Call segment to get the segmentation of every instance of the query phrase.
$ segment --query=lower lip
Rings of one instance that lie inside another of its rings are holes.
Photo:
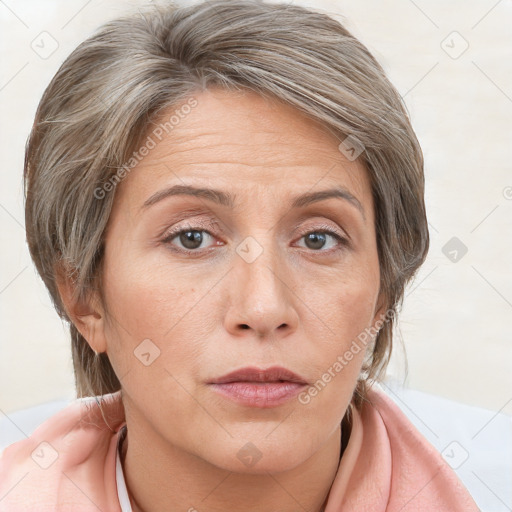
[[[290,400],[299,394],[307,385],[305,384],[287,381],[283,382],[269,382],[263,383],[237,381],[228,383],[218,384],[210,384],[213,390],[234,401],[242,405],[263,408],[275,407],[283,404]]]

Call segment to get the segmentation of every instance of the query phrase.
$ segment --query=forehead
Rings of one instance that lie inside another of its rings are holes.
[[[309,190],[330,188],[339,184],[351,191],[362,203],[371,201],[367,172],[360,160],[348,161],[338,149],[340,140],[318,123],[302,114],[297,109],[271,98],[265,98],[252,91],[231,91],[215,88],[192,94],[194,107],[180,110],[180,104],[166,109],[148,129],[147,135],[154,143],[153,147],[130,172],[120,185],[118,201],[129,201],[132,207],[143,204],[149,196],[165,186],[191,184],[227,189],[236,197],[243,199],[244,193],[254,198],[272,195],[281,198],[287,195],[294,196]]]

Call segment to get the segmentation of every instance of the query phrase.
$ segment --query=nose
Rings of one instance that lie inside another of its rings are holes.
[[[293,283],[290,278],[291,273],[276,248],[270,248],[269,244],[262,245],[263,250],[254,261],[246,260],[237,253],[234,258],[234,267],[230,274],[229,292],[230,301],[225,320],[227,331],[236,336],[253,337],[273,339],[286,337],[297,329],[298,319],[298,313],[295,305],[298,299],[293,292]]]

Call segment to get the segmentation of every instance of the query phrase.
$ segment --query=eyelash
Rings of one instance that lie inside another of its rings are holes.
[[[304,233],[300,238],[301,239],[310,234],[314,233],[318,234],[320,233],[332,236],[338,243],[340,247],[326,250],[318,249],[320,250],[309,249],[315,253],[327,253],[327,254],[338,251],[350,245],[348,239],[342,236],[327,226],[319,226],[319,227]],[[210,223],[206,226],[190,226],[178,228],[166,234],[162,240],[164,244],[172,245],[171,243],[174,238],[183,233],[193,231],[206,233],[213,238],[215,237],[207,228],[218,229],[218,223]],[[194,250],[176,247],[171,249],[186,254],[198,254],[208,249],[194,249]]]

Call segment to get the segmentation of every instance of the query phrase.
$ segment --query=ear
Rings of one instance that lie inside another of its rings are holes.
[[[107,352],[107,346],[105,332],[105,314],[100,301],[96,290],[92,291],[86,299],[81,299],[77,298],[76,287],[71,275],[61,267],[56,271],[56,278],[58,290],[67,315],[70,320],[96,353]]]

